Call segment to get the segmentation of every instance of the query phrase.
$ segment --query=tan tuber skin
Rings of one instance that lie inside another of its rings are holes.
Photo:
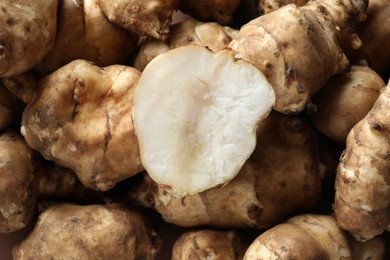
[[[299,215],[291,218],[285,223],[280,224],[266,231],[254,240],[245,253],[244,260],[271,259],[301,259],[304,255],[304,259],[351,259],[351,250],[348,243],[347,234],[337,226],[337,223],[334,217],[322,215]]]
[[[185,0],[179,2],[179,10],[191,16],[204,22],[216,22],[224,25],[228,24],[232,22],[232,16],[234,12],[239,6],[243,0]]]
[[[55,41],[57,25],[57,12],[58,0],[48,0],[44,2],[32,0],[1,0],[0,5],[0,77],[4,77],[15,76],[29,70],[39,63],[53,46]]]
[[[157,234],[146,217],[135,211],[118,204],[98,205],[90,205],[82,206],[70,204],[59,204],[49,208],[40,214],[37,224],[29,235],[18,245],[13,250],[13,259],[17,260],[28,259],[116,259],[136,260],[139,259],[151,260],[156,259],[161,247],[161,241]]]
[[[171,195],[146,175],[141,183],[128,193],[131,201],[157,210],[166,222],[182,226],[197,226],[206,225],[216,227],[234,228],[238,227],[263,228],[279,223],[281,220],[298,212],[309,212],[318,206],[321,194],[322,180],[319,171],[318,151],[316,145],[315,131],[307,121],[297,116],[288,116],[273,112],[260,124],[257,130],[258,144],[253,154],[244,165],[239,174],[233,180],[221,187],[213,188],[192,196],[187,196],[182,200]]]
[[[336,188],[334,207],[336,217],[340,227],[348,231],[359,241],[365,241],[384,232],[390,226],[390,127],[390,119],[388,112],[390,109],[390,83],[384,88],[383,88],[379,97],[370,111],[365,117],[354,126],[348,135],[346,145],[346,149],[341,158],[336,177],[335,189]]]
[[[350,240],[349,239],[352,252],[352,259],[355,260],[382,260],[387,259],[386,256],[386,251],[389,251],[388,245],[388,241],[386,241],[386,238],[384,234],[383,235],[377,236],[371,239],[364,242],[359,242],[352,238]]]
[[[178,8],[179,0],[150,0],[146,1],[142,0],[99,0],[99,5],[108,19],[115,24],[131,32],[134,32],[142,36],[146,35],[158,39],[162,37],[165,30],[171,22],[174,11]]]
[[[109,190],[119,181],[134,175],[142,170],[138,144],[134,131],[131,119],[132,105],[134,90],[141,72],[133,68],[119,65],[101,68],[83,60],[76,60],[40,80],[38,90],[24,111],[22,121],[22,133],[30,147],[38,151],[46,158],[74,171],[84,185],[90,188],[103,191]]]
[[[346,74],[336,75],[330,78],[327,82],[313,98],[312,101],[314,108],[310,115],[312,121],[318,130],[322,133],[340,144],[345,145],[347,136],[352,127],[362,119],[369,112],[379,95],[380,89],[384,88],[385,84],[381,77],[372,69],[365,65],[353,65],[350,72]]]
[[[355,1],[349,0],[320,0],[308,2],[305,6],[288,5],[266,15],[261,16],[251,21],[242,27],[234,40],[230,43],[229,47],[236,51],[236,57],[243,59],[253,64],[263,71],[274,88],[276,95],[275,110],[284,113],[298,113],[306,107],[312,97],[323,85],[331,75],[349,70],[349,62],[340,47],[344,45],[359,45],[358,37],[350,30],[359,22],[365,20],[364,12],[367,5],[367,0],[359,0]]]
[[[31,100],[35,92],[38,87],[38,80],[36,76],[34,75],[29,71],[19,75],[11,77],[5,77],[1,79],[3,85],[12,93],[19,99],[26,104]]]
[[[90,61],[99,66],[106,66],[114,64],[124,64],[128,63],[137,45],[139,37],[135,33],[131,33],[115,25],[108,20],[98,5],[99,0],[63,0],[58,8],[58,24],[56,40],[52,50],[46,55],[44,60],[34,68],[34,72],[42,76],[49,74],[70,62],[77,59],[85,59]]]
[[[38,203],[41,199],[62,200],[84,202],[103,202],[104,194],[87,188],[82,185],[74,173],[70,170],[59,166],[50,162],[44,162],[38,154],[29,148],[21,135],[10,131],[8,131],[0,135],[0,147],[2,148],[0,154],[0,160],[2,164],[0,168],[0,233],[6,233],[19,230],[30,224],[37,211]]]
[[[155,39],[147,39],[143,42],[134,62],[134,67],[142,71],[151,60],[160,54],[164,53],[172,49],[179,47],[193,44],[207,47],[214,53],[227,47],[230,42],[237,31],[231,28],[212,22],[203,23],[190,18],[170,26],[168,35],[162,39],[159,40]]]
[[[235,231],[223,231],[207,229],[202,230],[184,232],[175,242],[172,251],[172,260],[195,259],[235,260],[242,260],[246,247],[241,238]]]
[[[258,11],[260,15],[263,15],[274,11],[277,10],[283,6],[290,4],[294,4],[298,6],[302,6],[306,4],[309,0],[256,0],[256,6]]]

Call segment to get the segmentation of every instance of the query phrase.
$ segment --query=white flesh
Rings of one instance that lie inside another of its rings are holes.
[[[214,53],[201,46],[184,46],[160,55],[151,61],[144,70],[139,81],[134,99],[133,112],[134,127],[138,137],[143,165],[152,179],[178,197],[194,194],[227,182],[234,178],[254,149],[256,144],[255,130],[259,122],[267,116],[273,106],[275,99],[274,91],[260,70],[246,62],[233,60],[234,54],[227,50]]]

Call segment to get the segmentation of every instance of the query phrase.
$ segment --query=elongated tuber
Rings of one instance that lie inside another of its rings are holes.
[[[390,132],[390,117],[387,115],[390,108],[390,82],[386,87],[382,89],[381,94],[368,114],[352,128],[347,137],[346,147],[338,167],[335,186],[336,190],[334,208],[339,226],[348,231],[359,241],[365,241],[384,232],[390,225]]]

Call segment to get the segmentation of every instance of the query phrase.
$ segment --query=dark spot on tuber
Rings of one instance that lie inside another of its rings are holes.
[[[0,60],[5,58],[6,54],[6,48],[2,45],[0,45]]]
[[[247,210],[247,214],[250,219],[257,219],[258,217],[261,213],[263,209],[259,206],[255,204],[251,204],[248,208]]]

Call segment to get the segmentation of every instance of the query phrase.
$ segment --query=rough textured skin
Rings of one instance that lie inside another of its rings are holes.
[[[173,12],[178,8],[179,0],[150,0],[146,1],[142,0],[99,0],[99,5],[108,19],[119,26],[137,34],[150,36],[157,39],[162,37],[164,31],[169,25],[172,19]]]
[[[104,191],[110,189],[119,181],[136,174],[142,170],[137,139],[135,135],[131,119],[132,105],[134,90],[141,72],[133,68],[119,65],[101,68],[83,60],[76,60],[65,66],[41,80],[36,94],[24,111],[22,121],[22,131],[29,146],[38,151],[46,158],[56,162],[60,165],[74,170],[83,184],[90,188]]]
[[[321,90],[313,97],[312,102],[315,108],[310,114],[312,121],[318,130],[338,143],[345,145],[347,136],[352,127],[362,119],[369,112],[379,95],[379,90],[386,86],[383,80],[374,70],[364,65],[353,65],[350,72],[346,74],[336,75],[330,78]]]
[[[0,233],[12,232],[23,228],[27,226],[33,218],[35,211],[34,205],[37,205],[38,191],[38,184],[36,176],[40,174],[40,164],[35,152],[29,148],[21,135],[13,132],[8,131],[0,134],[0,186]]]
[[[0,82],[0,131],[5,129],[19,122],[21,117],[22,109],[23,107],[21,102]]]
[[[194,231],[190,231],[182,234],[175,242],[172,251],[172,260],[195,259],[232,260],[242,260],[246,247],[237,233],[233,231],[225,231],[211,230],[203,229],[205,230]]]
[[[69,204],[59,204],[48,209],[41,213],[36,225],[30,234],[18,245],[13,250],[13,259],[20,259],[117,259],[136,260],[141,259],[150,260],[155,259],[160,249],[161,241],[145,217],[135,211],[130,210],[122,205],[113,204],[109,205],[95,205],[81,206]]]
[[[14,76],[22,73],[32,68],[39,63],[53,46],[56,34],[57,18],[57,10],[58,0],[48,0],[44,2],[31,0],[1,0],[0,5],[0,77]]]
[[[63,0],[59,7],[58,16],[58,25],[56,41],[53,49],[49,52],[45,58],[34,70],[41,75],[46,75],[76,59],[85,59],[95,63],[97,66],[106,66],[114,64],[125,64],[129,62],[138,42],[138,36],[123,29],[110,22],[106,17],[98,5],[98,0]]]
[[[336,190],[334,208],[337,220],[341,228],[350,232],[358,241],[364,241],[382,233],[390,224],[390,123],[390,117],[387,115],[390,108],[390,83],[383,90],[369,113],[352,128],[347,138],[346,149],[342,155],[337,174],[335,186]]]
[[[258,11],[260,15],[263,15],[274,11],[277,10],[283,6],[290,4],[295,4],[298,6],[302,6],[306,4],[309,0],[256,0],[256,6]]]
[[[366,22],[359,24],[356,30],[363,43],[362,47],[348,56],[351,60],[355,60],[363,58],[368,60],[370,62],[370,66],[376,71],[381,74],[390,73],[390,50],[388,47],[388,43],[390,36],[390,26],[387,25],[390,23],[390,1],[380,0],[369,0],[369,4],[367,10],[367,18]]]
[[[321,88],[331,75],[345,71],[349,69],[349,62],[339,46],[356,41],[356,35],[351,34],[351,29],[358,22],[363,20],[367,0],[359,0],[355,1],[349,0],[314,0],[299,8],[295,5],[288,5],[266,15],[261,16],[251,21],[242,27],[236,37],[229,45],[236,53],[236,57],[249,61],[263,71],[274,88],[277,97],[274,109],[283,113],[297,113],[303,110],[309,102],[311,97]]]
[[[162,216],[166,222],[172,223],[182,226],[198,226],[205,225],[230,228],[237,227],[263,228],[278,223],[283,219],[299,212],[308,212],[318,206],[321,193],[322,179],[319,173],[319,164],[315,137],[313,129],[308,122],[297,116],[287,116],[273,112],[261,123],[257,130],[258,144],[253,154],[244,165],[237,177],[224,186],[207,190],[196,195],[188,196],[182,200],[172,196],[154,182],[145,174],[143,182],[137,187],[129,192],[129,199],[139,204],[156,209]]]
[[[227,24],[232,22],[232,15],[237,8],[241,4],[242,0],[186,0],[184,1],[180,1],[179,5],[179,9],[183,12],[195,18],[205,22],[216,22],[220,24]]]
[[[335,219],[331,216],[319,215],[300,215],[289,219],[286,223],[280,224],[266,231],[253,241],[247,250],[244,256],[244,260],[271,259],[352,259],[346,233],[339,228]]]
[[[234,35],[237,31],[226,26],[221,26],[220,24],[212,22],[203,23],[192,19],[186,19],[184,21],[171,25],[169,29],[170,33],[165,37],[159,40],[153,39],[146,39],[143,43],[135,59],[134,67],[142,71],[151,60],[160,54],[167,52],[169,50],[182,46],[194,44],[196,45],[205,46],[214,52],[221,50],[227,47]]]

